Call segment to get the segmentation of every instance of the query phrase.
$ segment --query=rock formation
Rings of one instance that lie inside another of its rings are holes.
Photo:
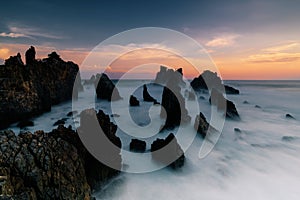
[[[132,139],[130,143],[130,151],[141,152],[145,152],[146,148],[146,142],[141,140],[136,139]]]
[[[185,158],[184,153],[177,141],[177,140],[173,133],[172,133],[168,135],[166,139],[156,139],[151,145],[152,158],[157,161],[163,164],[165,164],[174,169],[181,168],[184,164]]]
[[[96,76],[94,75],[93,75],[89,78],[91,79],[85,80],[84,81],[84,85],[94,84],[96,80]]]
[[[225,114],[227,118],[234,119],[240,119],[238,112],[235,105],[232,101],[226,99],[218,90],[213,88],[211,92],[211,95],[209,101],[211,104],[217,106],[217,109],[223,111],[225,111],[226,114]]]
[[[212,88],[215,88],[222,89],[222,87],[224,87],[223,90],[225,90],[226,94],[239,94],[239,90],[236,89],[230,86],[224,85],[223,85],[222,81],[215,71],[215,73],[208,70],[206,70],[200,75],[192,80],[190,84],[192,88],[196,91],[201,90],[212,90]]]
[[[102,99],[108,100],[109,101],[113,101],[121,99],[118,89],[116,88],[114,84],[109,78],[106,74],[102,73],[103,74],[97,74],[95,83],[96,87],[97,98]]]
[[[129,102],[130,106],[139,106],[140,104],[140,103],[135,96],[131,95],[130,98]]]
[[[149,102],[153,102],[155,104],[159,104],[156,99],[152,97],[149,93],[146,85],[144,83],[143,88],[143,97],[144,101]]]
[[[26,54],[27,66],[24,66],[20,54],[11,57],[5,61],[5,64],[0,66],[0,128],[1,130],[10,124],[51,110],[51,106],[70,99],[77,96],[78,91],[82,89],[80,78],[76,79],[77,73],[79,73],[79,69],[77,65],[72,62],[66,62],[61,59],[57,59],[54,57],[49,57],[42,60],[33,60],[34,56],[34,48],[30,48]]]
[[[28,132],[15,135],[12,131],[6,130],[0,132],[0,177],[2,178],[0,195],[9,199],[91,199],[91,191],[93,189],[119,173],[119,171],[110,168],[96,160],[86,149],[83,145],[77,133],[70,128],[65,128],[64,126],[60,126],[48,133],[41,131],[37,131],[33,134]],[[115,129],[107,129],[107,127],[112,127],[111,123],[104,113],[99,112],[97,116],[102,127],[103,125],[107,135],[115,135]],[[118,164],[121,165],[121,157]]]
[[[194,129],[198,132],[196,133],[199,133],[204,139],[206,136],[209,132],[210,131],[216,132],[217,130],[208,123],[205,117],[201,111],[200,114],[196,116],[194,125]]]
[[[30,66],[30,65],[34,64],[35,60],[36,61],[35,57],[36,53],[35,49],[32,45],[26,52],[25,54],[26,64],[26,65]]]
[[[183,74],[183,72],[182,68],[180,68],[175,71],[172,69],[168,69],[168,68],[164,66],[160,66],[160,70],[157,74],[154,83],[165,85],[168,81],[170,78],[174,78],[174,76],[178,76],[178,80],[180,84],[185,84],[182,78]]]

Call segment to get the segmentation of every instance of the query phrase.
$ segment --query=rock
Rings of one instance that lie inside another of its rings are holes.
[[[208,133],[209,129],[212,131],[216,131],[216,129],[214,127],[210,126],[202,112],[200,112],[200,114],[196,116],[194,125],[194,129],[198,132],[196,133],[199,133],[204,139]]]
[[[291,142],[295,140],[296,138],[292,136],[283,136],[282,139],[282,141],[289,142]]]
[[[172,133],[168,135],[166,139],[157,139],[151,144],[151,148],[152,158],[153,159],[174,169],[176,169],[181,168],[184,164],[185,158],[184,153],[177,141],[177,140],[173,133]]]
[[[67,113],[67,116],[70,117],[75,115],[78,114],[78,111],[71,111]]]
[[[110,168],[96,160],[87,150],[82,143],[77,133],[71,129],[60,126],[48,133],[42,131],[38,131],[33,134],[28,132],[16,135],[10,130],[0,131],[0,180],[1,184],[0,197],[6,196],[12,199],[92,199],[91,195],[91,191],[111,178],[117,175],[119,171]],[[102,113],[99,115],[102,126],[112,127],[111,123]],[[107,135],[114,135],[115,129],[105,129]],[[121,166],[121,159],[119,161]]]
[[[20,121],[17,125],[17,127],[22,128],[30,126],[34,126],[34,122],[29,120],[24,120]]]
[[[61,120],[57,120],[53,125],[53,126],[64,125],[65,124],[65,120],[59,119]]]
[[[210,96],[209,102],[213,105],[217,106],[217,109],[223,111],[225,111],[226,114],[225,114],[227,118],[234,119],[240,119],[238,112],[235,105],[232,101],[226,99],[217,89],[213,88],[211,92],[211,98]]]
[[[249,102],[245,100],[244,102],[243,100],[243,104],[249,104]]]
[[[120,117],[120,115],[118,114],[112,114],[109,116],[114,117]]]
[[[92,75],[89,80],[84,80],[84,85],[86,85],[95,84],[96,78],[96,76],[94,75]]]
[[[103,74],[97,74],[95,84],[97,84],[96,88],[97,98],[102,99],[104,99],[110,101],[114,101],[122,99],[119,94],[119,92],[117,88],[116,88],[114,84],[109,78],[106,74],[102,73]]]
[[[146,148],[146,142],[141,140],[136,139],[132,139],[130,143],[130,151],[141,152],[145,152]]]
[[[26,63],[27,66],[34,64],[35,60],[36,62],[35,58],[36,52],[34,47],[32,46],[26,51],[25,55]]]
[[[290,114],[286,114],[286,118],[289,119],[296,119]]]
[[[223,85],[225,86],[225,90],[226,94],[231,94],[236,95],[240,94],[240,91],[239,90],[227,85]]]
[[[71,62],[66,62],[61,59],[57,60],[52,57],[49,57],[42,60],[36,60],[33,62],[29,61],[30,65],[24,66],[23,62],[17,61],[21,59],[19,55],[16,58],[10,59],[4,65],[0,66],[0,122],[0,129],[6,128],[12,123],[30,118],[51,110],[51,106],[76,97],[81,87],[80,78],[76,79],[77,73],[79,73],[78,65]],[[29,52],[33,51],[32,48]]]
[[[149,93],[146,85],[144,83],[143,88],[143,97],[144,101],[149,102],[153,102],[155,104],[159,104],[156,99],[153,98]]]
[[[174,76],[178,76],[179,83],[185,85],[185,84],[182,78],[183,74],[183,72],[182,68],[180,68],[175,71],[172,69],[168,69],[168,68],[164,66],[160,66],[160,70],[157,74],[154,83],[155,83],[159,84],[164,85],[168,82],[170,78],[174,78]]]
[[[188,112],[186,108],[185,107],[185,100],[181,93],[181,89],[179,85],[178,76],[174,74],[175,75],[174,77],[169,79],[166,85],[163,90],[162,98],[162,102],[161,104],[163,108],[160,115],[162,118],[166,118],[166,121],[164,126],[162,130],[167,129],[172,129],[181,124],[185,124],[190,122],[191,118],[188,114]]]
[[[129,102],[130,106],[139,106],[140,104],[140,103],[135,96],[131,95],[130,98]]]
[[[257,108],[261,109],[261,106],[257,105],[255,105],[255,108]]]
[[[238,128],[234,128],[234,132],[241,133],[242,131]]]
[[[5,60],[5,66],[24,66],[24,64],[21,58],[21,54],[19,53],[18,52],[16,56],[10,56],[10,58]]]

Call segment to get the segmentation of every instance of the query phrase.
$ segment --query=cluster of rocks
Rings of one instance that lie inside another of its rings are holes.
[[[61,125],[57,128],[48,133],[41,131],[37,131],[33,134],[28,132],[16,135],[10,130],[0,131],[0,175],[1,179],[0,188],[0,196],[9,199],[91,199],[91,192],[99,183],[103,183],[120,172],[102,164],[89,153],[80,140],[78,133]],[[115,130],[116,132],[116,125],[112,125],[108,117],[100,110],[97,114],[97,118],[106,135],[109,135],[109,139],[116,141]],[[118,158],[119,166],[121,167],[121,159],[120,152],[116,152],[117,155],[110,155]],[[87,131],[86,134],[92,134]]]
[[[66,100],[70,100],[73,97],[77,97],[78,91],[83,90],[81,83],[78,65],[70,61],[66,62],[61,59],[55,52],[49,54],[47,58],[40,60],[35,59],[35,47],[31,47],[26,53],[26,66],[23,62],[19,53],[15,56],[12,56],[5,61],[5,64],[0,66],[0,129],[4,129],[10,124],[22,120],[27,119],[31,117],[51,110],[51,106]]]
[[[96,75],[96,79],[94,82],[96,89],[97,98],[102,99],[104,99],[110,101],[114,101],[122,99],[117,88],[116,89],[115,85],[109,78],[105,73],[101,73],[103,74],[98,74]]]
[[[169,80],[174,78],[174,76],[178,76],[176,78],[179,82],[179,84],[185,84],[182,78],[183,72],[182,73],[182,68],[177,69],[179,70],[174,71],[173,69],[165,67],[166,66],[160,66],[160,70],[156,75],[156,79],[155,77],[154,83],[161,84],[161,85],[165,85]],[[177,73],[174,73],[175,72]]]

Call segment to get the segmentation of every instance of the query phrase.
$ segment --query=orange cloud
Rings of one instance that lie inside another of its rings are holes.
[[[233,35],[225,35],[217,37],[216,37],[213,39],[207,42],[205,45],[209,47],[222,47],[233,46],[231,45],[235,44],[235,40],[240,36],[236,34],[231,34]]]

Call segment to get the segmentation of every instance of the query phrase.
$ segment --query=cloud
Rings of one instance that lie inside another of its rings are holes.
[[[237,34],[228,34],[230,35],[225,35],[216,37],[211,40],[207,42],[206,43],[205,45],[209,47],[222,47],[233,46],[231,45],[235,44],[235,40],[239,37],[241,36]]]
[[[275,46],[263,49],[262,51],[269,52],[279,52],[289,50],[294,49],[300,46],[300,44],[298,42],[294,42],[292,43],[287,44],[276,46]]]
[[[270,63],[274,62],[275,63],[292,62],[300,60],[300,53],[290,53],[279,52],[275,53],[269,53],[257,54],[249,56],[246,60],[247,62],[256,63]]]
[[[23,37],[25,38],[36,39],[36,37],[41,37],[51,39],[63,39],[64,37],[46,32],[34,27],[24,27],[18,26],[12,25],[14,26],[9,25],[8,28],[9,29],[9,33],[4,32],[0,33],[1,38],[2,37],[19,38]]]

